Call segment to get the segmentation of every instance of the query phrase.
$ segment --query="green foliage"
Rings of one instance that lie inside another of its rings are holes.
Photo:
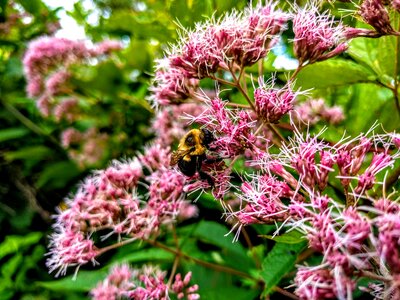
[[[261,275],[265,282],[265,286],[264,295],[271,293],[273,289],[281,280],[283,276],[292,270],[299,255],[306,247],[308,243],[300,239],[298,243],[277,243],[271,250],[267,255],[263,261]]]
[[[45,250],[44,246],[38,243],[44,235],[39,232],[33,232],[24,236],[8,235],[0,245],[0,259],[3,263],[1,264],[0,271],[1,276],[0,283],[0,299],[11,299],[16,297],[19,293],[23,291],[27,292],[32,290],[32,286],[29,281],[33,278],[28,278],[28,272],[32,273],[36,269],[37,272],[37,263],[42,261]]]

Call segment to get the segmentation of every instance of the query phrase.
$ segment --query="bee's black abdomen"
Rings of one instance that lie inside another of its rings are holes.
[[[181,159],[178,163],[179,170],[185,175],[190,177],[194,175],[194,172],[195,174],[197,170],[196,167],[196,160],[192,157],[193,158],[189,161],[188,161]]]
[[[189,161],[182,159],[178,162],[178,166],[181,172],[185,175],[190,177],[194,175],[195,173],[201,169],[202,162],[205,158],[205,155],[200,155],[202,156],[191,156],[191,160]]]
[[[208,130],[203,128],[202,131],[204,136],[203,141],[202,141],[205,146],[207,146],[213,142],[215,138],[214,137],[214,136],[211,131]]]

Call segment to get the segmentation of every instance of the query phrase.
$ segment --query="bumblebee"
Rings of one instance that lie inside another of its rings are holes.
[[[210,185],[214,185],[212,179],[207,173],[201,171],[202,164],[206,159],[206,151],[214,139],[213,134],[209,130],[205,129],[193,129],[188,132],[185,135],[180,141],[178,147],[176,151],[172,153],[171,160],[171,166],[175,165],[177,164],[181,172],[185,175],[189,177],[193,176],[197,172],[200,176],[201,179],[206,179]]]

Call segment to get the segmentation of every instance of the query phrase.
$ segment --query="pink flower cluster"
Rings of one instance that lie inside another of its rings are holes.
[[[286,114],[293,109],[293,104],[295,100],[298,95],[289,84],[287,86],[280,89],[274,88],[273,83],[271,86],[267,86],[263,83],[261,83],[259,88],[255,89],[254,95],[256,110],[257,114],[260,119],[270,123],[276,123],[280,120],[282,116]]]
[[[324,121],[330,124],[336,125],[345,119],[342,108],[338,106],[328,107],[323,99],[310,99],[306,101],[295,105],[294,104],[293,110],[290,115],[293,122],[298,126],[302,127],[306,126],[313,125],[321,121]]]
[[[325,60],[346,51],[348,46],[345,41],[344,27],[341,23],[335,24],[334,18],[325,13],[319,13],[318,8],[312,3],[303,8],[297,8],[293,20],[294,42],[294,52],[299,61],[299,66],[307,63],[311,64],[317,61]]]
[[[61,143],[63,147],[67,149],[67,152],[70,158],[77,163],[80,168],[92,167],[97,165],[104,160],[105,152],[109,138],[108,134],[104,133],[100,133],[96,128],[90,128],[84,132],[81,132],[74,128],[70,127],[65,130],[61,133]],[[65,101],[60,103],[60,105],[67,104],[69,103],[69,99]],[[74,99],[70,99],[70,101],[74,102]]]
[[[127,264],[119,266],[115,266],[111,271],[107,278],[91,291],[92,300],[114,300],[123,298],[139,300],[162,299],[169,300],[172,293],[178,299],[196,300],[201,297],[196,293],[198,289],[198,285],[189,286],[191,276],[191,272],[187,273],[182,281],[181,274],[176,274],[175,279],[170,287],[165,282],[166,273],[155,267],[145,266],[140,269],[131,269]]]
[[[383,136],[379,135],[369,137],[362,135],[355,139],[332,146],[320,140],[318,136],[313,137],[309,135],[303,136],[298,131],[292,140],[281,147],[279,153],[273,154],[255,150],[260,156],[250,164],[261,167],[261,172],[251,175],[251,182],[244,180],[241,191],[238,197],[247,205],[237,213],[233,213],[242,225],[254,223],[269,223],[279,220],[291,218],[304,218],[304,210],[303,205],[308,205],[304,193],[298,192],[302,188],[310,197],[318,193],[322,193],[327,187],[328,179],[331,175],[339,178],[342,185],[342,190],[348,201],[353,203],[362,197],[378,183],[376,178],[379,173],[388,168],[393,167],[395,160],[400,157],[400,150],[390,150],[392,143],[391,134]],[[283,205],[282,198],[293,201],[287,205]]]
[[[180,105],[166,106],[161,110],[157,112],[152,125],[152,129],[156,136],[157,144],[163,145],[164,147],[168,147],[182,138],[190,128],[190,118],[197,117],[203,113],[207,106],[201,104],[193,103],[183,103]]]
[[[101,254],[101,249],[91,238],[96,233],[103,233],[103,239],[113,235],[136,239],[148,239],[151,235],[160,231],[161,226],[174,222],[180,214],[185,217],[193,217],[197,212],[190,203],[185,203],[183,189],[186,181],[183,175],[169,168],[170,154],[156,145],[149,149],[144,155],[126,161],[115,161],[107,169],[98,171],[83,182],[71,199],[66,201],[67,209],[61,210],[56,217],[55,232],[51,237],[49,258],[47,262],[50,271],[59,270],[57,275],[65,273],[68,266],[79,266],[93,260],[97,255]],[[145,198],[137,192],[139,182],[148,186],[148,193]]]
[[[304,266],[299,268],[295,280],[297,287],[296,292],[301,299],[329,299],[334,298],[345,299],[354,291],[358,277],[366,272],[378,278],[382,277],[386,285],[386,290],[381,294],[399,294],[398,278],[400,270],[399,236],[400,216],[398,203],[385,199],[376,200],[369,207],[351,207],[345,208],[334,199],[329,198],[322,207],[316,200],[305,209],[304,219],[293,222],[290,226],[294,225],[306,234],[311,248],[323,254],[323,261],[318,265],[312,267]]]
[[[364,0],[360,7],[360,14],[364,21],[373,27],[378,33],[383,34],[391,34],[395,33],[395,32],[391,25],[390,21],[390,17],[388,12],[384,6],[383,1],[379,0]],[[394,7],[397,4],[393,4]]]
[[[73,87],[68,83],[72,74],[68,68],[73,64],[78,64],[85,63],[88,58],[98,57],[102,55],[108,54],[115,50],[119,50],[123,47],[119,42],[113,41],[105,41],[91,46],[83,41],[75,41],[64,38],[50,37],[40,37],[30,43],[24,57],[23,61],[24,69],[27,80],[27,90],[28,96],[37,98],[38,108],[43,115],[47,117],[54,113],[57,119],[60,119],[57,106],[52,112],[53,107],[57,102],[55,97],[71,94]],[[58,99],[62,102],[62,98]]]
[[[236,228],[252,224],[270,224],[278,221],[292,230],[297,229],[309,240],[309,247],[323,255],[323,260],[320,265],[309,267],[300,267],[295,279],[297,288],[296,293],[303,299],[323,299],[334,298],[345,299],[355,288],[359,273],[367,270],[377,276],[388,276],[394,287],[397,283],[390,277],[399,273],[400,258],[398,248],[400,216],[398,204],[386,199],[373,202],[374,208],[351,206],[346,207],[345,203],[355,205],[362,198],[366,197],[368,191],[380,184],[377,179],[379,173],[393,166],[395,161],[400,157],[400,151],[394,147],[392,134],[380,135],[361,135],[355,139],[345,141],[332,145],[324,142],[317,136],[303,135],[295,130],[295,136],[280,148],[280,153],[264,153],[251,164],[261,166],[260,172],[248,176],[244,180],[236,196],[241,202],[239,210],[226,213],[229,219],[237,219]],[[328,177],[337,176],[342,185],[341,190],[347,200],[330,198],[326,193]],[[375,261],[380,261],[385,267],[386,273],[376,266]]]
[[[204,126],[215,134],[217,138],[212,144],[212,148],[216,150],[222,158],[234,158],[236,155],[243,154],[246,149],[252,149],[256,139],[253,130],[256,124],[249,113],[244,110],[227,109],[226,102],[217,97],[213,99],[208,99],[206,103],[208,107],[203,113],[196,117],[193,117],[193,121]]]
[[[218,70],[232,70],[251,65],[267,55],[269,50],[275,42],[277,37],[284,28],[289,16],[276,8],[276,4],[270,1],[264,6],[259,4],[254,8],[249,8],[242,14],[234,12],[218,20],[212,20],[204,24],[197,24],[195,29],[191,32],[185,32],[177,46],[172,48],[166,58],[159,61],[152,90],[153,94],[149,99],[156,105],[166,105],[172,103],[179,103],[193,95],[197,88],[199,79],[210,77]]]

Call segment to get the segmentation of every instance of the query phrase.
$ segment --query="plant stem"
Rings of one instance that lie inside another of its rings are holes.
[[[43,130],[26,117],[18,110],[13,106],[2,99],[0,99],[0,101],[7,111],[9,112],[26,127],[33,132],[40,136],[44,136],[46,138],[55,145],[56,145],[59,150],[60,148],[64,154],[66,152],[65,151],[60,145],[58,141],[52,136],[48,134]]]
[[[133,242],[137,240],[139,238],[133,237],[135,238],[131,238],[118,243],[107,246],[98,250],[98,252],[97,256],[99,256],[110,250],[115,249]]]
[[[171,272],[168,282],[168,287],[170,287],[172,283],[174,277],[180,260],[180,255],[176,255],[175,258]],[[178,237],[176,231],[175,224],[172,224],[172,231],[175,244],[177,251],[180,252],[179,243]]]
[[[178,255],[176,255],[171,272],[170,276],[168,280],[167,286],[170,288],[174,277],[178,266],[179,264],[180,256]]]
[[[396,43],[395,60],[394,79],[394,86],[392,90],[394,97],[394,98],[396,109],[400,118],[400,105],[398,92],[399,82],[398,78],[399,66],[398,67],[399,62],[398,55],[399,57],[400,49],[400,37],[398,36],[396,36]],[[400,29],[400,24],[399,26],[399,31]]]
[[[274,291],[279,293],[291,299],[295,300],[299,300],[299,297],[290,292],[287,291],[277,286],[276,285],[273,289]]]
[[[366,277],[371,279],[378,280],[384,282],[391,282],[392,280],[392,278],[389,278],[372,273],[368,271],[359,271],[358,274],[358,276],[362,277]]]
[[[252,276],[248,274],[229,267],[219,265],[198,259],[193,257],[178,250],[176,250],[156,241],[146,240],[150,245],[160,248],[166,251],[182,257],[192,261],[198,264],[208,268],[238,276],[244,278],[254,280],[258,280],[252,277]]]
[[[302,63],[301,65],[300,63],[299,65],[293,73],[288,81],[288,82],[292,82],[294,79],[296,77],[303,67]]]
[[[228,106],[236,108],[251,109],[252,109],[249,105],[236,103],[230,102],[226,103],[226,106]]]
[[[234,72],[233,72],[231,68],[230,67],[230,72],[234,80],[235,84],[234,86],[240,91],[245,98],[246,100],[249,104],[253,111],[256,111],[256,109],[253,102],[251,100],[246,92],[243,88],[238,77],[237,78]],[[240,73],[241,76],[242,72],[242,70]]]
[[[214,80],[220,83],[227,85],[236,87],[236,84],[232,82],[226,80],[215,76],[214,75],[210,75],[209,77]]]

